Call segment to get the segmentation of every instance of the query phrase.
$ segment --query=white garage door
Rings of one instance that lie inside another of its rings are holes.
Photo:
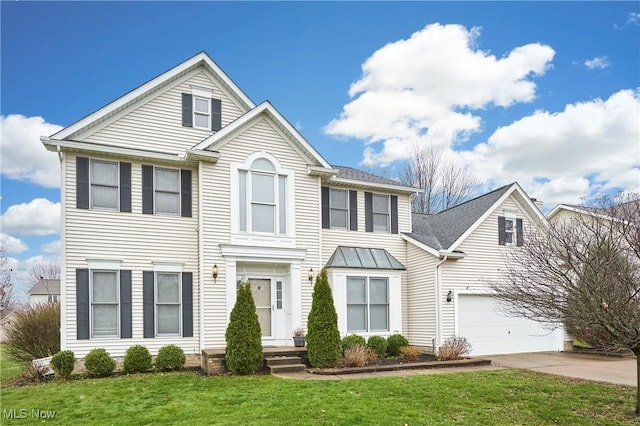
[[[558,330],[553,331],[543,327],[538,323],[530,320],[505,316],[498,311],[497,306],[498,302],[489,296],[475,295],[463,295],[458,295],[458,336],[466,337],[472,345],[472,355],[506,354],[511,353],[533,352],[562,350],[562,333]]]

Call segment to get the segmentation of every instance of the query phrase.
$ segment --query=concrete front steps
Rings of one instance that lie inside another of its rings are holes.
[[[270,374],[286,373],[293,372],[301,372],[305,371],[306,367],[302,362],[300,357],[296,356],[270,356],[265,358],[265,364]]]

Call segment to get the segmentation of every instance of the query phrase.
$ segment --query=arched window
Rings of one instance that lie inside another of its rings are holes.
[[[287,235],[287,176],[278,172],[276,167],[270,159],[259,157],[252,161],[248,170],[239,170],[239,228],[240,232],[261,233]]]

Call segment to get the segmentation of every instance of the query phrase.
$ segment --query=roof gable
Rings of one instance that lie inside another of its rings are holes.
[[[147,98],[172,85],[189,77],[203,69],[220,85],[222,90],[228,92],[244,111],[256,107],[250,99],[205,52],[200,52],[195,56],[172,68],[85,117],[51,136],[52,139],[67,139],[77,134],[106,121],[115,116],[136,107]]]
[[[265,101],[203,141],[193,147],[192,150],[197,151],[217,151],[233,139],[234,137],[250,127],[265,117],[275,124],[276,128],[300,155],[308,160],[311,165],[331,169],[329,164],[312,145],[308,143],[300,133],[267,101]]]
[[[516,196],[530,215],[544,221],[544,217],[540,211],[517,183],[512,183],[448,209],[433,215],[413,214],[412,219],[413,230],[407,236],[435,250],[453,251],[497,208],[511,195]]]

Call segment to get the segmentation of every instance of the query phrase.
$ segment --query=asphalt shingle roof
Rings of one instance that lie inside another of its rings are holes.
[[[333,169],[337,169],[336,177],[339,178],[375,184],[379,184],[399,186],[418,190],[418,188],[414,188],[400,182],[379,176],[353,168],[345,166],[332,165]]]
[[[493,191],[448,209],[435,214],[412,214],[412,220],[413,228],[411,233],[407,233],[408,236],[436,250],[448,249],[456,241],[506,192],[514,185],[510,184],[497,189]]]
[[[40,279],[28,292],[29,294],[34,295],[39,295],[60,294],[60,279]]]

